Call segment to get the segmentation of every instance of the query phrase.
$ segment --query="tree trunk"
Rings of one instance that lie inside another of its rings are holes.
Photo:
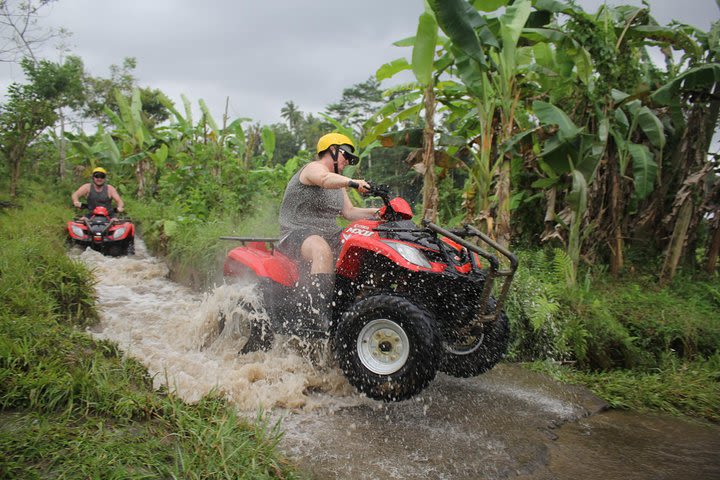
[[[23,140],[17,144],[19,145],[14,147],[7,153],[9,162],[11,182],[10,183],[10,197],[15,198],[17,194],[17,189],[19,181],[21,169],[21,163],[25,153],[25,149],[21,146],[25,140]]]
[[[137,162],[135,170],[136,179],[138,188],[137,192],[138,198],[144,198],[146,189],[145,180],[145,172],[146,168],[145,165],[147,160],[144,158]]]
[[[611,219],[610,256],[610,272],[614,275],[618,275],[623,266],[623,245],[622,230],[620,220],[622,213],[622,208],[620,200],[620,192],[619,177],[615,158],[609,158],[608,162],[611,185],[610,213]]]
[[[497,215],[495,227],[495,237],[497,242],[504,247],[508,247],[510,243],[510,186],[511,164],[510,159],[506,156],[502,156],[499,174],[496,186],[497,210]]]
[[[425,127],[423,133],[423,164],[425,168],[423,190],[423,218],[428,221],[435,222],[437,218],[439,198],[435,170],[434,130],[435,97],[433,85],[431,84],[425,89]]]
[[[715,223],[710,241],[705,265],[707,273],[712,274],[716,271],[718,256],[720,256],[720,220]],[[714,213],[720,216],[720,209]]]
[[[660,283],[665,284],[671,281],[674,277],[678,263],[681,257],[692,215],[693,209],[693,202],[689,195],[682,205],[678,214],[665,258],[660,278]]]
[[[10,196],[13,198],[15,198],[17,194],[17,188],[19,180],[20,172],[20,158],[14,158],[11,162],[11,173]]]
[[[64,115],[60,107],[58,114],[60,121],[60,134],[58,139],[59,157],[59,177],[62,182],[65,179],[66,161],[66,143],[64,135],[65,129]]]

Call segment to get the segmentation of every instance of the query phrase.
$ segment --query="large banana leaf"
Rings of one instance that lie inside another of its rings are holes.
[[[430,6],[434,12],[439,25],[452,41],[455,46],[477,63],[480,69],[487,70],[488,67],[483,45],[499,46],[497,40],[488,27],[486,22],[474,8],[464,0],[427,0]],[[476,32],[476,28],[481,32],[479,38]]]
[[[575,212],[577,217],[585,211],[587,207],[587,182],[583,173],[578,170],[574,170],[571,172],[572,180],[572,188],[567,197],[571,209]]]
[[[212,130],[216,135],[219,129],[217,124],[211,114],[204,100],[200,98],[199,105],[204,115],[205,122]]]
[[[111,160],[113,164],[119,164],[121,160],[121,154],[117,146],[109,132],[104,132],[102,136],[103,143],[104,143],[107,149],[108,155]]]
[[[667,105],[675,105],[679,104],[679,95],[680,91],[702,91],[709,92],[714,85],[720,82],[720,63],[712,63],[693,68],[676,77],[671,81],[660,88],[651,95],[651,99],[657,103]]]
[[[188,98],[183,94],[181,94],[181,98],[183,103],[186,114],[185,118],[187,122],[191,125],[193,125],[192,112],[191,104]]]
[[[407,70],[411,68],[411,66],[405,58],[400,58],[384,64],[376,70],[376,77],[378,81],[381,81],[390,78],[401,71]]]
[[[234,137],[234,143],[237,150],[237,154],[240,158],[244,157],[246,149],[246,138],[242,126],[242,122],[247,119],[241,118],[235,120],[228,126],[228,130]]]
[[[701,59],[703,52],[702,47],[685,32],[681,29],[656,25],[638,25],[628,29],[625,33],[625,37],[646,40],[651,40],[656,42],[667,43],[677,50],[683,50],[695,60]]]
[[[475,8],[482,11],[488,12],[492,12],[496,10],[501,7],[506,6],[510,0],[475,0],[471,2]]]
[[[638,124],[655,148],[661,149],[665,147],[666,139],[662,123],[656,115],[648,107],[644,106],[639,109],[637,114]]]
[[[576,126],[572,120],[568,117],[566,113],[556,106],[546,102],[540,101],[533,101],[533,111],[542,125],[557,125],[559,129],[557,138],[561,141],[569,141],[575,138],[580,133],[582,129]]]
[[[166,144],[162,144],[155,152],[148,152],[149,157],[153,160],[153,163],[158,167],[162,167],[167,159],[169,151]]]
[[[530,14],[531,6],[530,0],[518,0],[506,8],[505,12],[500,19],[501,34],[503,43],[500,53],[503,60],[500,65],[505,79],[509,79],[516,74],[516,66],[517,62],[516,53],[518,40]]]
[[[276,143],[276,139],[275,134],[271,128],[267,126],[263,126],[261,133],[261,139],[263,144],[263,148],[268,160],[271,161],[273,157],[275,149]]]
[[[530,0],[519,0],[508,6],[500,20],[503,43],[503,49],[507,48],[509,45],[516,46],[531,11],[531,4]]]
[[[161,93],[158,97],[161,104],[169,111],[173,114],[182,131],[184,131],[187,129],[188,125],[187,121],[175,107],[173,103],[166,95]]]
[[[638,199],[644,199],[651,193],[654,187],[654,183],[657,173],[657,166],[650,151],[645,145],[633,144],[628,144],[628,149],[633,160],[633,174],[635,186],[635,193]]]
[[[419,18],[417,33],[412,53],[412,66],[413,72],[419,83],[424,87],[430,85],[432,81],[433,65],[437,43],[437,32],[438,28],[437,23],[432,13],[424,12]]]

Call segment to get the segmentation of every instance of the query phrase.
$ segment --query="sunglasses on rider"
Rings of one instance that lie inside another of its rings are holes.
[[[102,173],[96,173],[92,175],[94,176],[92,177],[97,178],[106,178],[106,174]]]
[[[338,147],[340,151],[342,151],[343,155],[346,159],[350,165],[354,165],[358,163],[359,157],[353,153],[352,147],[345,145],[339,145]]]

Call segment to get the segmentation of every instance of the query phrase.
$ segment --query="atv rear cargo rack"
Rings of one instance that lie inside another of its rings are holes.
[[[273,252],[275,248],[275,243],[279,242],[279,238],[265,237],[250,237],[228,236],[220,236],[219,239],[224,240],[239,241],[244,246],[248,243],[263,243],[270,244],[270,251]]]
[[[473,268],[484,273],[485,279],[480,301],[483,309],[478,318],[483,322],[495,321],[501,311],[509,291],[510,286],[518,265],[517,257],[508,250],[477,229],[469,225],[464,225],[462,229],[450,231],[428,221],[422,221],[423,225],[431,231],[444,236],[461,245],[470,251],[475,253],[489,262],[489,269],[484,269],[476,263],[474,256],[470,255]],[[508,260],[510,264],[510,269],[503,269],[498,257],[484,250],[477,245],[466,240],[465,237],[474,237],[488,245]],[[504,281],[493,309],[488,309],[490,295],[493,289],[494,283],[498,277],[504,277]]]

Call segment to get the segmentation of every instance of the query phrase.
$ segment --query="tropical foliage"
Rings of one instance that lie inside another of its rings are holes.
[[[369,80],[350,87],[321,114],[306,113],[291,100],[280,110],[281,123],[262,125],[247,118],[215,118],[202,100],[175,105],[161,91],[137,85],[132,58],[113,68],[109,79],[86,76],[80,60],[71,56],[62,64],[26,59],[27,83],[11,85],[0,111],[0,150],[3,186],[10,201],[25,194],[22,185],[41,178],[47,189],[54,186],[44,173],[59,171],[70,178],[56,187],[69,192],[98,164],[110,170],[110,180],[126,199],[150,246],[168,258],[176,272],[198,286],[210,285],[225,248],[217,239],[220,233],[276,234],[275,213],[288,179],[313,156],[316,139],[329,130],[339,130],[355,139],[361,150],[361,162],[350,175],[386,184],[413,203],[419,217],[447,224],[469,223],[524,254],[508,307],[513,324],[514,358],[524,360],[551,358],[589,370],[620,368],[650,369],[661,367],[669,354],[688,359],[709,357],[719,350],[717,317],[704,306],[717,304],[718,256],[720,252],[720,169],[712,141],[719,120],[720,22],[707,32],[682,24],[658,25],[647,6],[602,6],[588,13],[574,3],[557,0],[428,0],[414,35],[395,43],[409,49],[407,56],[380,66]],[[57,128],[65,113],[95,121],[96,129]],[[702,285],[698,309],[685,297],[698,284]],[[409,81],[382,90],[384,81],[410,77]],[[660,316],[647,315],[662,307]]]

